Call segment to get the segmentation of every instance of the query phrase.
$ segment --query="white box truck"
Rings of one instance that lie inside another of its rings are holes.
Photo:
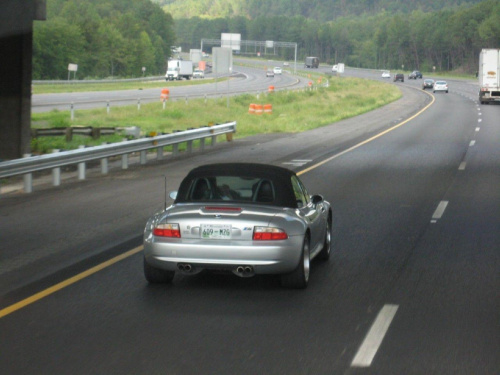
[[[482,49],[479,56],[479,69],[478,73],[479,85],[479,102],[482,104],[500,100],[500,49]]]
[[[168,66],[167,71],[165,76],[166,80],[177,80],[186,79],[188,80],[192,78],[193,74],[193,64],[191,60],[168,60]]]

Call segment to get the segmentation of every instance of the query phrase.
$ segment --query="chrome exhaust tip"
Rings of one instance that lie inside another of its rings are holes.
[[[179,263],[177,266],[180,271],[182,272],[189,273],[193,271],[193,267],[189,264]]]
[[[234,267],[232,272],[236,275],[240,277],[251,277],[255,275],[255,274],[254,270],[252,266],[244,266],[242,265],[235,268]]]

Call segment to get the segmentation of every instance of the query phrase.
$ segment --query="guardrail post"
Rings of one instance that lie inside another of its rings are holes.
[[[204,151],[205,147],[205,138],[201,138],[200,141],[200,150],[203,151]]]
[[[110,102],[108,99],[107,104],[107,113],[109,116],[110,112]]]
[[[211,138],[211,146],[215,146],[216,144],[216,140],[217,136],[215,135],[214,134]]]
[[[55,167],[57,168],[52,169],[52,174],[53,186],[60,186],[61,182],[61,168],[59,167]],[[51,152],[53,153],[57,153],[61,150],[57,149],[55,149]]]
[[[174,156],[178,155],[179,145],[180,144],[176,143],[172,145],[172,155]]]
[[[137,107],[138,110],[142,109],[141,108],[141,100],[142,99],[138,98]]]
[[[65,138],[66,142],[70,142],[72,140],[73,132],[73,128],[71,127],[67,127],[65,131]]]
[[[102,158],[100,162],[101,162],[101,173],[104,174],[108,174],[109,169],[108,166],[108,158]],[[104,142],[103,145],[107,144],[108,143]]]
[[[122,169],[128,169],[128,154],[123,154],[122,157]]]
[[[83,180],[85,179],[86,169],[86,163],[84,162],[80,162],[82,163],[78,163],[78,178],[79,180]],[[86,147],[83,145],[81,145],[77,148],[82,149]]]
[[[185,99],[185,104],[188,105],[188,97],[186,94]]]
[[[193,142],[192,140],[188,141],[187,142],[187,152],[191,153],[192,152],[192,148]]]
[[[162,160],[163,158],[163,147],[158,147],[157,150],[157,160]]]
[[[143,151],[140,151],[140,164],[142,165],[146,164],[147,160],[147,155],[145,150],[141,150]]]
[[[32,193],[33,191],[33,180],[32,173],[28,173],[23,176],[24,188],[24,192],[27,193]],[[28,157],[31,157],[31,154],[27,153],[22,156],[26,158]]]

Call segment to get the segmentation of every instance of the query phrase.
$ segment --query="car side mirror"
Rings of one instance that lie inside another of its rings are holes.
[[[173,191],[169,193],[169,197],[174,200],[176,199],[178,193],[177,191]]]
[[[322,195],[316,194],[311,197],[311,199],[313,204],[315,205],[319,203],[323,202],[324,199]]]

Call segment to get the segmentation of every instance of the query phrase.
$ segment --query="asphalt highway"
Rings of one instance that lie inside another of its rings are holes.
[[[162,80],[166,83],[164,87],[169,89],[169,101],[186,100],[208,97],[223,97],[245,93],[257,93],[267,92],[271,84],[277,90],[292,88],[303,87],[307,85],[307,79],[285,73],[274,77],[266,77],[264,69],[235,66],[233,74],[228,78],[224,76],[216,76],[212,73],[207,74],[203,85],[194,85],[172,86],[171,82]],[[152,81],[146,81],[137,84],[140,88],[132,90],[88,92],[77,92],[53,94],[37,94],[32,96],[32,112],[36,113],[54,110],[78,110],[96,108],[105,108],[109,105],[110,109],[116,106],[140,104],[154,102],[160,103],[161,88],[148,88]]]
[[[193,153],[111,172],[107,177],[90,175],[86,181],[66,180],[60,187],[38,186],[33,194],[10,193],[0,197],[0,367],[5,374],[445,374],[497,374],[500,368],[499,283],[500,215],[500,148],[499,105],[478,105],[476,83],[465,80],[449,81],[451,93],[424,93],[419,80],[395,84],[403,91],[403,98],[379,110],[305,133],[262,135],[225,143]],[[310,284],[306,290],[284,290],[275,277],[238,278],[233,275],[201,274],[190,277],[177,275],[170,286],[149,286],[142,275],[141,235],[147,217],[164,205],[164,179],[169,190],[175,190],[183,176],[195,165],[229,160],[268,163],[285,166],[298,172],[311,193],[321,193],[333,206],[333,251],[329,263],[312,262]],[[378,71],[347,71],[373,79],[381,79]]]

